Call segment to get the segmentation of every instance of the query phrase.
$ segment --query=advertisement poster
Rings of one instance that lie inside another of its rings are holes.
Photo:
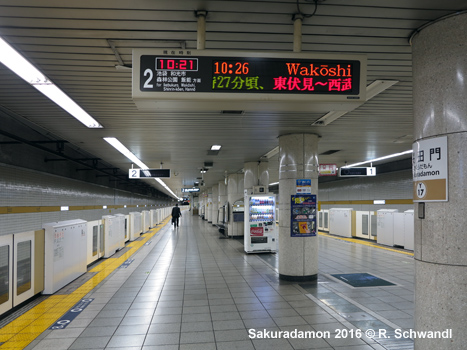
[[[319,164],[319,176],[337,176],[337,165],[335,164]]]
[[[316,195],[306,194],[301,195],[291,195],[291,237],[305,237],[316,236],[316,205],[317,207],[316,199]]]

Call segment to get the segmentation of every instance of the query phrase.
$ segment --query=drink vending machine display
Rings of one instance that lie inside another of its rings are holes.
[[[250,195],[246,194],[244,203],[245,209],[244,249],[246,253],[273,252],[277,251],[278,232],[276,225],[276,216],[275,205],[276,199],[274,194],[256,194]]]

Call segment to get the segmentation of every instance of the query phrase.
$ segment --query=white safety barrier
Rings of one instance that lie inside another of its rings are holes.
[[[104,252],[104,258],[108,258],[114,254],[117,251],[124,247],[125,243],[124,224],[124,218],[121,216],[117,216],[107,215],[102,217],[103,222],[104,226],[104,245],[105,243]]]
[[[115,214],[115,216],[122,217],[124,222],[124,228],[123,226],[124,234],[124,242],[130,241],[129,240],[129,232],[128,227],[129,215],[121,214]]]
[[[53,294],[61,288],[83,274],[87,271],[87,222],[82,219],[73,220],[58,222],[44,224],[45,234],[45,248],[44,281],[44,294]]]
[[[354,209],[350,208],[330,208],[329,211],[329,233],[335,235],[343,237],[352,237],[352,235],[355,231],[355,214],[352,214]]]
[[[141,235],[142,231],[142,214],[138,212],[130,212],[130,216],[129,231],[130,232],[129,237],[130,241],[134,241],[136,239]]]
[[[142,213],[142,227],[143,233],[148,232],[150,228],[150,212],[146,210],[143,210]]]
[[[396,209],[381,209],[377,211],[377,243],[389,246],[394,246],[394,214],[399,211]]]

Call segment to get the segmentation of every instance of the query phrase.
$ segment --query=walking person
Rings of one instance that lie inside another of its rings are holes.
[[[172,222],[174,225],[174,227],[178,227],[179,225],[179,219],[182,215],[181,216],[181,211],[179,207],[178,208],[178,203],[174,205],[176,206],[172,208]]]

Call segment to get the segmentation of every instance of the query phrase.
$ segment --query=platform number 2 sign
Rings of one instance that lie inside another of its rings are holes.
[[[132,179],[139,179],[140,177],[140,169],[129,169],[129,178]]]

